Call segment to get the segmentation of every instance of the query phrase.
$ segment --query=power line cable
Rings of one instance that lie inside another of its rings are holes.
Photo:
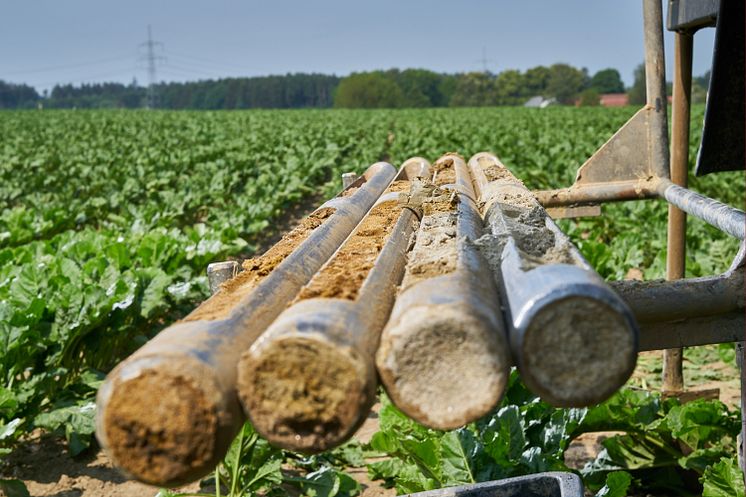
[[[105,63],[127,59],[132,59],[132,55],[124,57],[117,57],[82,63],[71,64],[55,66],[50,66],[50,67],[8,72],[2,72],[2,76],[16,75],[29,74],[76,68],[81,67],[103,64]]]
[[[232,68],[245,70],[247,68],[244,66],[240,66],[228,63],[216,62],[213,60],[208,59],[199,57],[195,57],[190,55],[185,54],[171,51],[170,49],[165,52],[170,56],[174,56],[179,58],[190,59],[194,61],[199,62],[220,66],[222,68]]]

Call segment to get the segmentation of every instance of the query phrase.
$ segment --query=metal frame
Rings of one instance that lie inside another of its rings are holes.
[[[607,202],[659,198],[669,203],[666,282],[614,282],[615,288],[631,306],[641,326],[641,350],[665,349],[663,390],[680,391],[684,388],[681,367],[681,347],[717,343],[743,341],[746,327],[744,309],[744,259],[746,231],[746,213],[687,189],[693,34],[698,28],[712,25],[714,1],[694,3],[687,0],[669,0],[669,28],[675,31],[675,70],[673,86],[671,147],[669,156],[668,144],[662,28],[663,23],[661,0],[643,0],[647,104],[637,113],[579,169],[574,184],[568,188],[534,192],[542,204],[558,217],[575,217],[581,215],[597,215],[599,204]],[[686,214],[692,215],[742,241],[739,251],[730,269],[719,276],[685,279]],[[746,432],[745,399],[746,374],[741,367],[742,434]],[[746,466],[741,459],[741,468],[746,474]],[[744,357],[743,347],[739,347],[739,355]],[[739,448],[743,451],[743,439]]]

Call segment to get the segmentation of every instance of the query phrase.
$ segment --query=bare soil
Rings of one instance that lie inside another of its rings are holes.
[[[207,320],[217,320],[226,318],[238,302],[252,291],[261,281],[265,277],[304,241],[309,237],[312,232],[334,213],[335,209],[323,207],[302,220],[294,229],[289,232],[277,243],[261,256],[249,259],[243,262],[243,271],[235,277],[223,284],[220,291],[201,305],[186,317],[184,321]]]
[[[456,183],[456,176],[453,158],[447,157],[438,160],[431,168],[434,172],[433,181],[437,186],[441,186]]]
[[[374,206],[334,256],[311,280],[301,291],[294,302],[312,298],[336,298],[355,300],[363,283],[367,277],[391,232],[401,211],[397,201],[391,200]],[[410,181],[394,181],[384,193],[401,192],[409,189]]]

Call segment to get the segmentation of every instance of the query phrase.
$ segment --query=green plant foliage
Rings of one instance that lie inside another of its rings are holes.
[[[704,487],[702,497],[744,497],[745,493],[744,484],[744,477],[742,472],[738,465],[736,458],[722,458],[719,462],[707,468],[701,480]]]
[[[3,112],[0,133],[0,455],[8,454],[17,440],[37,428],[64,434],[73,455],[93,444],[93,402],[104,373],[207,296],[205,265],[219,259],[251,256],[257,240],[289,208],[312,195],[330,196],[338,189],[340,172],[359,171],[381,159],[397,165],[416,154],[434,160],[446,151],[457,151],[466,157],[480,151],[493,151],[531,189],[570,186],[578,167],[634,113],[634,108],[556,108],[541,109],[509,108],[214,112],[147,112],[107,111]],[[607,440],[607,456],[584,473],[594,487],[622,488],[615,471],[626,469],[641,486],[667,473],[675,482],[681,470],[715,478],[713,464],[734,454],[734,414],[715,404],[682,406],[629,390],[591,410],[557,410],[538,400],[513,379],[507,400],[486,419],[452,433],[426,431],[386,404],[372,449],[389,457],[370,466],[371,473],[407,492],[564,467],[563,454],[571,439],[582,431],[620,429],[625,435]],[[562,227],[604,278],[621,279],[633,268],[652,280],[664,276],[666,208],[660,201],[608,204],[602,217],[561,221]],[[340,468],[361,465],[369,448],[352,445],[310,458],[271,450],[247,428],[218,473],[218,480],[237,493],[291,484],[307,495],[353,495],[357,490]],[[725,271],[737,251],[738,242],[691,217],[688,225],[687,276],[700,276]],[[440,81],[423,72],[388,73],[411,99],[434,101],[457,91],[456,80]],[[740,208],[746,198],[742,172],[689,178],[693,189]],[[531,91],[541,93],[563,76],[537,67],[524,74]],[[515,74],[508,71],[493,88],[497,99],[517,99]],[[690,158],[694,163],[703,108],[694,106]],[[279,472],[278,460],[300,470],[294,477]],[[722,347],[723,360],[731,361],[732,348]]]

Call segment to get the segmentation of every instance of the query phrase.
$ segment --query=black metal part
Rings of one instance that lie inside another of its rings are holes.
[[[718,15],[720,0],[669,0],[668,5],[668,11],[666,27],[670,31],[688,32],[691,33],[701,28],[716,26],[716,20]]]
[[[745,0],[722,0],[717,21],[712,70],[705,113],[704,125],[695,173],[698,176],[715,172],[746,170],[746,156],[744,151],[746,147],[745,70],[744,57],[746,13]]]
[[[583,497],[584,493],[583,486],[579,476],[568,472],[549,472],[480,483],[469,485],[438,489],[409,495],[413,497],[539,497]]]

